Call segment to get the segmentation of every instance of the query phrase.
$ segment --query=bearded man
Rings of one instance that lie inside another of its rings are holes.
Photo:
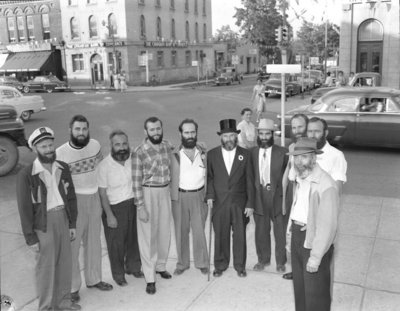
[[[261,119],[257,128],[258,134],[257,140],[258,146],[251,149],[255,190],[255,203],[254,217],[255,225],[255,241],[258,261],[254,268],[255,271],[262,271],[266,266],[270,265],[271,253],[271,240],[270,236],[271,226],[272,221],[275,240],[275,252],[276,270],[279,272],[285,272],[287,259],[285,246],[286,242],[285,234],[286,230],[286,225],[282,209],[282,192],[283,194],[282,179],[288,162],[287,149],[274,144],[274,131],[275,129],[273,120],[267,119]]]
[[[141,265],[137,234],[136,208],[133,197],[132,180],[132,167],[128,137],[124,131],[116,130],[111,133],[109,137],[111,145],[111,153],[100,162],[98,170],[98,176],[99,192],[102,205],[104,211],[102,217],[105,236],[113,279],[120,286],[125,286],[128,284],[124,274],[133,274],[134,277],[139,278],[144,276],[141,270]]]
[[[149,294],[155,294],[156,290],[156,273],[165,279],[170,279],[171,275],[166,269],[166,264],[168,257],[170,242],[171,201],[169,184],[171,179],[170,175],[170,171],[172,147],[167,141],[163,140],[163,129],[161,120],[156,117],[150,117],[144,121],[144,132],[146,136],[145,140],[134,151],[132,155],[132,167],[133,189],[136,206],[139,220],[137,226],[139,246],[140,253],[144,276],[146,281],[146,292]]]
[[[82,115],[75,115],[71,120],[69,126],[70,136],[70,140],[56,149],[57,159],[66,162],[69,166],[74,184],[77,197],[78,213],[76,238],[72,243],[72,275],[71,300],[75,302],[80,300],[79,292],[81,285],[81,276],[79,260],[79,255],[81,243],[83,244],[84,252],[84,274],[87,288],[96,288],[102,291],[108,291],[113,289],[112,285],[102,281],[102,267],[101,263],[102,259],[100,233],[101,235],[101,219],[102,209],[98,190],[97,173],[98,165],[102,157],[101,148],[98,141],[90,138],[89,129],[89,121]]]

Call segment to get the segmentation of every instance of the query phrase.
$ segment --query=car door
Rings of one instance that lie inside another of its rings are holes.
[[[41,90],[43,89],[43,85],[42,78],[40,77],[35,78],[31,83],[30,81],[29,85],[30,89],[35,91],[37,90]]]

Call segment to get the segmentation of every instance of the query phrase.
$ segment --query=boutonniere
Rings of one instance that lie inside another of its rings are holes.
[[[244,158],[243,155],[239,155],[238,158],[239,161],[243,161]]]
[[[62,182],[64,189],[66,195],[68,195],[68,191],[69,183],[64,181],[63,179]]]
[[[206,156],[205,155],[203,152],[201,155],[201,159],[204,161]]]

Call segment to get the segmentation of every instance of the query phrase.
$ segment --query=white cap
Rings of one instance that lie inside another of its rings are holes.
[[[43,140],[44,139],[49,139],[47,138],[54,139],[54,134],[53,130],[48,127],[40,127],[33,131],[28,140],[28,144],[30,148],[31,148],[39,142]]]

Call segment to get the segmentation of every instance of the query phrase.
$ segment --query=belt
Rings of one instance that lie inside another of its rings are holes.
[[[306,227],[306,224],[295,220],[292,220],[292,223],[296,225],[304,227],[305,225]]]
[[[168,186],[169,184],[168,182],[167,184],[161,185],[142,185],[143,187],[156,188],[163,188]]]
[[[197,189],[191,190],[186,190],[179,188],[179,190],[178,188],[179,192],[197,192],[201,191],[204,187],[204,186],[201,187]]]
[[[60,210],[64,209],[64,205],[59,205],[61,206],[57,206],[48,210],[47,212],[59,211]]]
[[[267,189],[265,190],[270,191],[271,189],[271,184],[266,184],[265,186],[261,184],[261,187]]]

